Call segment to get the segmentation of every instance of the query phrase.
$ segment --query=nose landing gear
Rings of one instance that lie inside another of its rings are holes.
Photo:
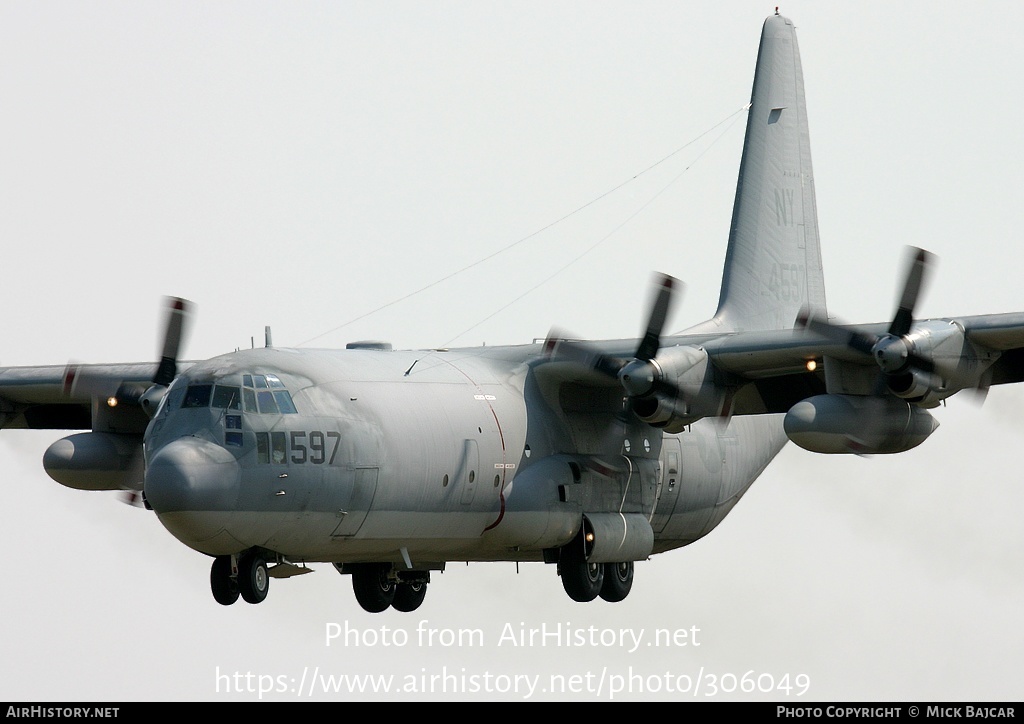
[[[256,604],[265,600],[269,590],[269,575],[266,560],[258,551],[251,550],[239,555],[225,555],[216,557],[213,562],[210,575],[211,589],[215,600],[222,605],[232,605],[241,596],[247,603]]]

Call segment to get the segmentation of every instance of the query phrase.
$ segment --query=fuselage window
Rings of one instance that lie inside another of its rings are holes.
[[[286,461],[286,438],[284,432],[271,432],[271,459],[274,464],[284,464]]]
[[[260,464],[269,464],[270,460],[270,455],[269,434],[264,432],[256,433],[257,453],[257,462]]]
[[[197,384],[188,386],[182,406],[184,408],[201,408],[209,406],[213,384]]]

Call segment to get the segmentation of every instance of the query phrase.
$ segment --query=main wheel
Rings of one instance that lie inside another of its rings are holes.
[[[211,569],[210,580],[213,596],[218,603],[226,606],[235,603],[240,595],[237,581],[231,577],[231,556],[219,556],[214,559]]]
[[[382,612],[391,606],[396,596],[396,582],[390,578],[391,565],[383,563],[352,564],[352,578],[353,588],[357,601],[364,610],[373,613]]]
[[[266,561],[257,553],[250,552],[239,558],[238,587],[243,599],[248,603],[257,604],[266,599],[269,589],[269,576]]]
[[[397,585],[393,601],[391,605],[397,610],[403,612],[409,612],[418,608],[423,602],[427,589],[427,582],[401,582]]]
[[[559,564],[559,571],[564,589],[571,599],[578,602],[586,602],[593,601],[601,591],[605,576],[603,564],[587,562],[585,558],[582,538],[579,537],[561,549]]]
[[[634,572],[634,565],[632,561],[619,563],[604,563],[604,579],[599,596],[607,602],[619,602],[626,598],[631,589]]]

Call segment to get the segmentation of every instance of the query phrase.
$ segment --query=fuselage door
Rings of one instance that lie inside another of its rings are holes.
[[[372,504],[376,490],[379,468],[375,467],[355,468],[353,486],[346,508],[338,511],[339,521],[332,534],[332,538],[354,536],[362,525]]]
[[[662,470],[658,500],[652,522],[652,526],[656,532],[661,532],[667,523],[674,509],[681,488],[682,474],[681,462],[682,464],[681,444],[678,437],[666,435],[663,441],[661,458]]]

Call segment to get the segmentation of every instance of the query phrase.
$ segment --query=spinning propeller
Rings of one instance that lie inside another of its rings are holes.
[[[138,402],[150,416],[154,414],[161,398],[177,375],[177,365],[178,357],[186,331],[186,323],[191,310],[191,303],[181,298],[167,298],[168,307],[166,316],[164,340],[161,358],[151,386],[138,397]]]
[[[105,435],[122,441],[117,445],[129,445],[134,447],[128,469],[135,471],[140,488],[123,490],[121,501],[134,506],[144,505],[141,489],[141,482],[144,471],[142,439],[144,424],[138,415],[130,412],[133,406],[140,407],[148,416],[152,417],[168,387],[177,375],[179,354],[185,334],[191,303],[179,298],[168,298],[162,353],[152,380],[121,380],[98,374],[93,367],[71,364],[67,366],[64,373],[64,394],[70,396],[98,399],[99,418],[95,406],[93,411],[94,434]],[[117,415],[118,423],[116,432],[109,431],[106,421],[107,415]],[[115,409],[128,406],[128,416],[123,418],[121,412]]]
[[[545,347],[555,356],[570,360],[604,376],[618,380],[632,406],[656,394],[680,398],[681,392],[677,386],[667,381],[663,370],[656,357],[661,345],[661,337],[677,290],[682,288],[682,283],[669,275],[662,275],[657,280],[656,291],[644,334],[632,358],[624,358],[606,354],[587,344],[562,338],[555,334],[550,335]]]
[[[806,309],[802,310],[796,321],[797,326],[805,328],[831,341],[840,343],[857,352],[872,357],[883,373],[883,380],[892,383],[898,376],[914,370],[927,374],[933,373],[935,367],[932,360],[915,352],[913,343],[908,337],[914,320],[913,313],[926,279],[929,268],[934,262],[934,256],[925,250],[911,247],[912,257],[896,313],[886,333],[882,335],[832,324],[823,318],[815,317]]]
[[[191,309],[191,303],[181,298],[167,298],[167,310],[162,355],[153,378],[148,382],[136,380],[119,380],[97,375],[88,365],[70,364],[66,366],[64,374],[64,391],[66,395],[84,395],[106,401],[108,405],[134,404],[141,405],[149,413],[155,411],[155,405],[177,374],[177,361],[186,329],[186,322]]]

